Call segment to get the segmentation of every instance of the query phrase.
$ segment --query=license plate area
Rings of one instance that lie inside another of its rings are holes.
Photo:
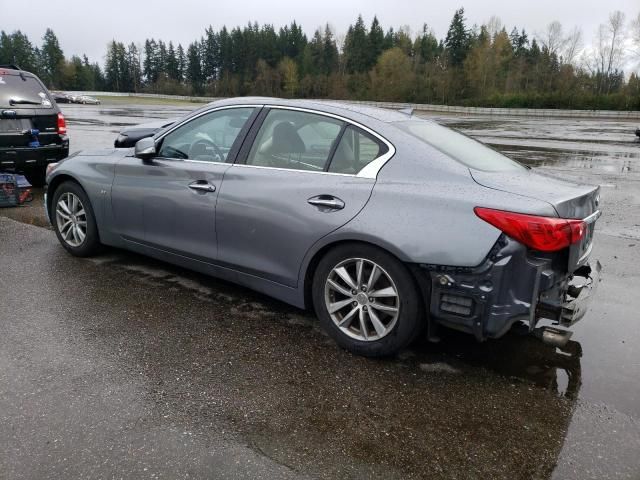
[[[23,131],[32,129],[31,119],[27,119],[13,118],[9,119],[3,118],[5,119],[0,119],[0,133],[18,134],[22,134]]]

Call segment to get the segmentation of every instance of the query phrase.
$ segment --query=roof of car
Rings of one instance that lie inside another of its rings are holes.
[[[329,113],[342,114],[347,117],[360,116],[365,116],[386,123],[406,120],[410,118],[404,113],[394,110],[380,108],[357,104],[328,100],[323,100],[285,99],[270,97],[236,97],[212,102],[210,105],[222,106],[227,105],[244,105],[259,104],[296,107],[301,108],[305,108],[323,111]]]
[[[13,65],[0,65],[0,71],[2,71],[4,75],[10,75],[30,77],[35,77],[34,73],[24,70],[20,69]]]

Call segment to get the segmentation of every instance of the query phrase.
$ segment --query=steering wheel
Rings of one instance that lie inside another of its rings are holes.
[[[207,150],[208,146],[212,147],[219,158],[219,162],[225,162],[225,157],[223,152],[213,141],[206,139],[202,138],[197,140],[190,146],[189,151],[188,157],[192,158],[200,154],[204,154]],[[198,148],[202,148],[202,152],[198,152]]]

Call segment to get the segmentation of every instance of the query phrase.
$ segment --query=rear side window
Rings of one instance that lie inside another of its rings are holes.
[[[20,75],[9,74],[0,70],[0,108],[52,108],[53,104],[47,92],[36,78],[25,74],[22,78]]]
[[[269,167],[322,172],[325,168],[333,146],[341,130],[343,122],[321,115],[298,111],[279,109],[273,109],[268,114],[257,135],[245,164]]]
[[[429,121],[415,121],[397,122],[395,125],[410,134],[425,142],[467,166],[474,169],[486,171],[510,171],[526,169],[523,165],[490,148],[482,143],[451,129]]]
[[[350,126],[345,129],[329,166],[328,171],[333,173],[356,174],[372,161],[388,151],[388,147],[367,133],[354,126]]]

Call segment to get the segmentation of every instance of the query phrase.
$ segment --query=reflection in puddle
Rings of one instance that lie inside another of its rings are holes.
[[[481,343],[476,342],[472,337],[456,332],[447,332],[439,344],[427,344],[419,348],[419,356],[433,357],[439,353],[443,358],[441,361],[453,368],[460,362],[468,366],[488,369],[515,381],[529,382],[572,400],[576,398],[581,385],[581,365],[582,349],[580,343],[570,340],[565,347],[559,348],[545,344],[534,337],[513,332],[500,339]]]
[[[640,143],[634,135],[635,123],[627,121],[605,121],[597,119],[550,119],[517,117],[509,118],[496,118],[470,117],[466,118],[439,116],[434,116],[436,121],[457,129],[490,145],[509,156],[525,164],[535,167],[547,166],[562,167],[568,170],[585,169],[598,173],[623,174],[637,173],[640,160]]]
[[[576,151],[535,149],[528,146],[519,147],[512,145],[492,145],[497,149],[512,158],[532,167],[553,166],[561,166],[568,169],[583,169],[612,174],[616,173],[625,174],[639,171],[640,151],[636,154],[630,153],[618,152],[614,155],[601,152],[586,152]]]

